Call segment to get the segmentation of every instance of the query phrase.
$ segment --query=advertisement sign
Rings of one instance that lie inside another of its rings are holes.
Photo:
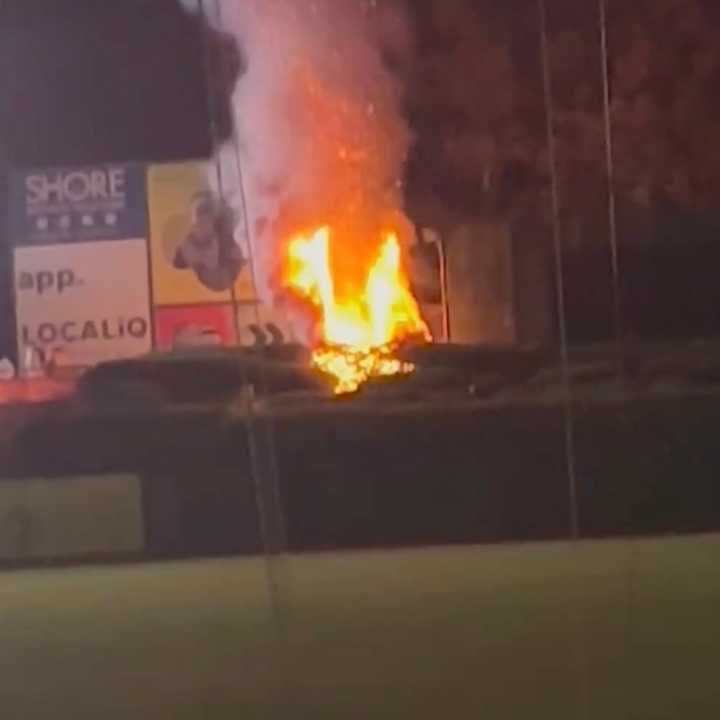
[[[273,309],[261,304],[250,303],[236,305],[237,321],[233,321],[233,308],[232,304],[216,305],[206,305],[155,309],[154,318],[156,345],[159,349],[166,350],[182,347],[242,345],[247,348],[260,345],[288,343],[296,341],[289,319],[281,310]]]
[[[149,309],[148,266],[146,241],[142,239],[74,243],[59,245],[15,248],[14,266],[19,358],[23,365],[29,347],[39,348],[47,352],[61,350],[68,364],[82,366],[118,358],[143,354],[151,349],[152,333]]]
[[[274,344],[293,343],[299,341],[293,330],[289,314],[281,307],[273,307],[260,303],[239,305],[237,309],[237,325],[240,336],[239,344],[245,347],[249,347],[266,344]]]
[[[235,300],[247,300],[254,297],[247,250],[238,243],[237,218],[231,209],[210,188],[208,177],[209,167],[208,163],[192,162],[186,163],[150,166],[148,173],[148,195],[153,293],[155,305],[163,306],[194,305],[230,302],[234,292]]]
[[[175,348],[193,346],[226,346],[235,344],[235,333],[231,304],[217,306],[213,305],[192,306],[173,308],[158,308],[154,310],[156,345],[160,350],[170,350]]]
[[[23,373],[31,372],[31,359],[60,351],[66,363],[80,366],[145,353],[152,345],[147,234],[147,206],[145,172],[141,165],[105,164],[91,167],[55,168],[16,173],[11,179],[9,224],[14,251],[14,274],[19,364]]]
[[[10,184],[10,231],[14,246],[33,246],[146,237],[147,220],[144,169],[138,165],[110,164],[83,168],[56,168],[13,174]]]

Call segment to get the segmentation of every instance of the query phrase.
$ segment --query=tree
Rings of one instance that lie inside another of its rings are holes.
[[[467,216],[516,215],[531,207],[546,207],[549,183],[546,135],[547,119],[542,79],[540,19],[536,0],[515,0],[503,4],[474,0],[430,0],[414,10],[419,45],[409,104],[418,140],[410,171],[410,189],[419,206],[437,197],[455,214]],[[720,187],[720,98],[716,91],[720,77],[720,12],[715,4],[701,0],[608,0],[609,73],[615,188],[620,205],[637,205],[652,210],[670,204],[691,213],[711,213]],[[547,0],[552,109],[554,113],[561,209],[565,218],[595,218],[607,213],[608,187],[602,52],[598,0]]]
[[[614,4],[611,19],[612,116],[617,148],[618,187],[620,192],[648,205],[669,202],[692,212],[705,212],[712,209],[720,186],[720,105],[716,90],[720,74],[720,30],[699,0],[655,0],[627,5]]]
[[[417,142],[410,168],[409,194],[420,212],[431,203],[443,205],[452,214],[460,216],[495,216],[521,212],[529,204],[536,204],[537,192],[546,173],[543,150],[544,127],[541,75],[522,44],[532,32],[529,15],[534,3],[515,0],[499,9],[494,2],[479,3],[475,0],[413,4],[418,40],[418,50],[410,90],[409,107]]]

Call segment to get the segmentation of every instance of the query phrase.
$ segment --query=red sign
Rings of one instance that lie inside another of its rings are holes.
[[[231,304],[216,306],[212,305],[192,306],[176,308],[156,308],[154,312],[155,330],[155,344],[158,349],[165,350],[182,347],[221,345],[233,345],[236,341]]]

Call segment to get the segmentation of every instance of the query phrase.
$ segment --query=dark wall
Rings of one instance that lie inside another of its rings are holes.
[[[280,415],[265,423],[228,422],[227,408],[209,405],[106,414],[47,414],[25,428],[18,436],[5,466],[17,477],[53,477],[124,472],[138,473],[144,477],[149,553],[195,556],[257,551],[262,547],[257,492],[263,493],[265,518],[277,535],[265,539],[276,547],[285,541],[292,551],[570,539],[572,516],[565,439],[564,408],[559,404],[448,407],[429,404],[423,407],[342,409]],[[714,395],[656,395],[621,404],[593,403],[577,407],[573,451],[576,466],[579,532],[582,538],[710,532],[720,529],[717,475],[720,453],[714,434],[720,420],[720,407]],[[270,497],[279,497],[283,523],[268,509]]]

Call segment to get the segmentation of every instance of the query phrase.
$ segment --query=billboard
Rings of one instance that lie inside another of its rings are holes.
[[[69,364],[83,366],[117,358],[138,355],[150,350],[152,338],[147,277],[147,247],[143,239],[120,241],[87,242],[62,245],[15,248],[15,283],[18,341],[21,363],[25,357],[24,348],[37,347],[47,350],[61,349]]]
[[[237,329],[239,333],[238,343],[245,347],[268,343],[296,343],[298,339],[294,334],[289,315],[283,307],[274,307],[260,303],[255,304],[242,304],[237,306]]]
[[[296,341],[288,316],[280,309],[274,309],[259,303],[240,303],[233,308],[232,304],[155,308],[154,316],[156,344],[159,349],[168,350],[179,347],[198,346],[226,346],[238,344],[245,347],[250,347],[265,344],[292,342]]]
[[[14,276],[20,369],[27,358],[26,348],[33,347],[47,351],[60,350],[68,363],[81,366],[147,352],[152,346],[147,239],[146,193],[143,167],[130,165],[104,165],[86,168],[68,168],[34,171],[15,175],[11,182],[10,226],[14,248]]]
[[[234,326],[232,304],[208,305],[161,308],[156,308],[154,312],[157,347],[162,350],[169,350],[180,347],[207,345],[220,346],[232,345],[236,343],[236,334]]]
[[[15,246],[47,245],[78,242],[146,237],[147,216],[144,168],[139,165],[108,164],[100,166],[73,168],[55,168],[15,174],[11,179],[10,196],[10,233]]]
[[[237,218],[229,206],[225,204],[211,188],[209,180],[209,164],[202,162],[181,163],[151,166],[148,171],[148,206],[149,212],[153,301],[156,306],[176,306],[226,303],[232,300],[247,301],[254,297],[253,285],[247,250],[238,243]]]

